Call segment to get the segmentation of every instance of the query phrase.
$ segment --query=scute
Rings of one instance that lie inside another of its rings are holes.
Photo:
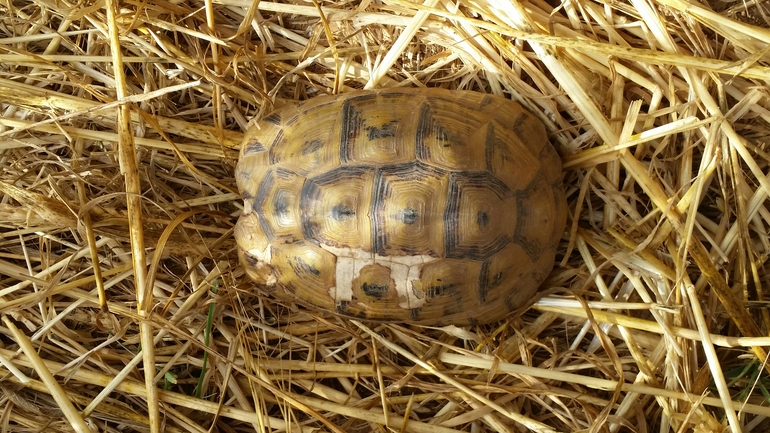
[[[301,189],[303,178],[287,170],[281,169],[275,169],[265,173],[259,186],[257,194],[252,203],[252,210],[257,213],[263,231],[269,239],[284,242],[295,242],[303,239],[300,223],[300,209],[299,209]]]
[[[348,98],[341,105],[340,157],[343,162],[353,164],[395,164],[414,160],[415,150],[413,143],[413,138],[416,131],[416,124],[413,120],[415,113],[403,107],[405,102],[399,98],[387,98],[384,104],[382,98],[374,97],[372,93]]]
[[[516,196],[504,183],[485,172],[461,172],[451,174],[446,211],[444,215],[446,246],[446,257],[482,260],[502,249],[513,238],[517,212]]]
[[[449,176],[445,171],[417,162],[403,164],[391,165],[379,168],[375,180],[370,214],[373,222],[373,252],[382,255],[428,255],[440,258],[444,249],[444,221],[443,214],[446,207],[446,192]]]
[[[278,285],[292,295],[298,298],[324,309],[334,309],[334,299],[329,293],[328,288],[334,285],[336,258],[328,252],[309,242],[301,241],[288,244],[271,245],[272,253],[272,267],[277,270],[277,276]]]
[[[305,238],[312,242],[329,244],[335,246],[344,246],[356,249],[371,250],[372,230],[369,212],[376,169],[370,166],[344,166],[307,180],[302,187],[301,224]]]
[[[326,172],[340,165],[339,135],[340,125],[338,117],[338,107],[334,104],[326,104],[315,107],[312,111],[301,107],[290,107],[291,116],[287,115],[280,116],[282,128],[268,149],[270,164],[284,168],[303,176],[308,177]],[[315,120],[311,122],[304,120],[310,115]],[[328,128],[319,128],[318,125],[328,125]]]
[[[486,169],[485,150],[482,144],[486,135],[486,130],[490,125],[490,120],[473,111],[465,111],[457,110],[455,104],[448,100],[437,99],[430,102],[424,102],[420,108],[415,139],[417,158],[421,161],[449,170],[468,170],[477,171]]]
[[[478,93],[432,89],[392,89],[317,97],[300,104],[290,104],[270,114],[246,133],[235,175],[245,208],[234,230],[240,257],[249,277],[278,298],[341,315],[362,319],[438,325],[478,324],[498,320],[528,302],[553,267],[557,246],[564,229],[567,212],[559,155],[547,140],[544,125],[511,100]]]
[[[548,229],[553,227],[559,214],[552,191],[552,187],[545,176],[542,170],[525,190],[521,191],[518,197],[514,242],[521,246],[533,261],[537,261],[544,252],[554,248],[553,231]]]

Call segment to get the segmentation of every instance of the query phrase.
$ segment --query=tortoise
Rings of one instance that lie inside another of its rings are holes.
[[[438,89],[389,89],[320,96],[278,109],[247,130],[241,149],[235,177],[245,206],[235,228],[239,256],[247,274],[264,289],[282,299],[353,318],[378,321],[394,321],[428,325],[467,325],[493,322],[528,303],[554,266],[556,249],[566,223],[566,200],[562,185],[561,162],[540,121],[510,99],[475,92]]]

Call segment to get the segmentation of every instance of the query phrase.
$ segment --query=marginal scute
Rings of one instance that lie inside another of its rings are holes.
[[[354,301],[368,305],[369,308],[376,308],[380,305],[389,305],[393,308],[397,307],[400,300],[395,285],[395,283],[391,277],[391,270],[387,267],[377,263],[373,263],[362,267],[358,274],[352,282],[353,297]]]
[[[560,216],[551,186],[542,170],[525,189],[519,192],[517,202],[517,218],[513,242],[517,244],[523,248],[532,261],[536,261],[544,252],[553,248],[553,233],[552,228],[557,222],[556,217]]]
[[[324,309],[334,309],[334,300],[328,293],[328,287],[334,286],[335,276],[336,258],[332,254],[309,242],[301,241],[293,243],[276,245],[272,246],[272,265],[277,271],[277,277],[281,287],[298,298]]]
[[[442,304],[454,303],[458,299],[464,302],[466,296],[473,296],[477,288],[478,276],[482,266],[481,261],[457,259],[445,259],[427,264],[423,269],[420,280],[420,289],[428,302],[426,308],[435,308],[443,310]]]
[[[247,214],[241,215],[235,227],[234,234],[238,242],[238,246],[239,258],[248,276],[253,280],[265,286],[273,286],[275,283],[275,274],[271,264],[271,255],[270,242],[261,227],[257,214],[252,212]]]
[[[245,207],[235,229],[239,256],[249,278],[278,298],[353,318],[437,325],[478,324],[498,320],[529,302],[551,270],[567,216],[559,155],[548,142],[544,125],[512,101],[491,95],[435,89],[391,89],[316,97],[304,103],[284,105],[246,132],[235,176]]]

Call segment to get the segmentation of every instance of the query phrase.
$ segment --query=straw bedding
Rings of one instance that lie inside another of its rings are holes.
[[[734,431],[766,431],[768,315],[765,299],[769,181],[768,177],[768,12],[762,2],[659,0],[530,2],[509,1],[255,2],[235,1],[52,2],[41,0],[0,4],[0,425],[1,431],[300,432]],[[353,89],[397,86],[458,88],[502,95],[519,101],[544,122],[563,160],[570,214],[555,266],[534,306],[488,326],[431,328],[344,320],[276,300],[252,287],[237,262],[231,230],[241,208],[233,177],[239,141],[250,122],[285,102]]]

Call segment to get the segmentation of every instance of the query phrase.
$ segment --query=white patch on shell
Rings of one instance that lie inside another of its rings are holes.
[[[359,276],[362,269],[366,266],[377,264],[390,269],[390,276],[394,281],[399,301],[399,307],[406,309],[419,308],[424,304],[425,298],[414,291],[413,282],[419,279],[422,268],[427,263],[438,260],[438,258],[426,255],[392,256],[383,256],[359,249],[347,248],[340,248],[320,243],[321,248],[337,256],[335,273],[336,287],[329,287],[329,295],[338,303],[343,301],[351,302],[353,297],[352,283]]]
[[[270,267],[272,258],[270,245],[263,250],[256,248],[247,251],[249,254],[257,258],[256,269],[259,272],[264,266]],[[277,281],[277,279],[274,272],[271,271],[269,276],[264,282],[265,285],[269,287],[275,285]]]

